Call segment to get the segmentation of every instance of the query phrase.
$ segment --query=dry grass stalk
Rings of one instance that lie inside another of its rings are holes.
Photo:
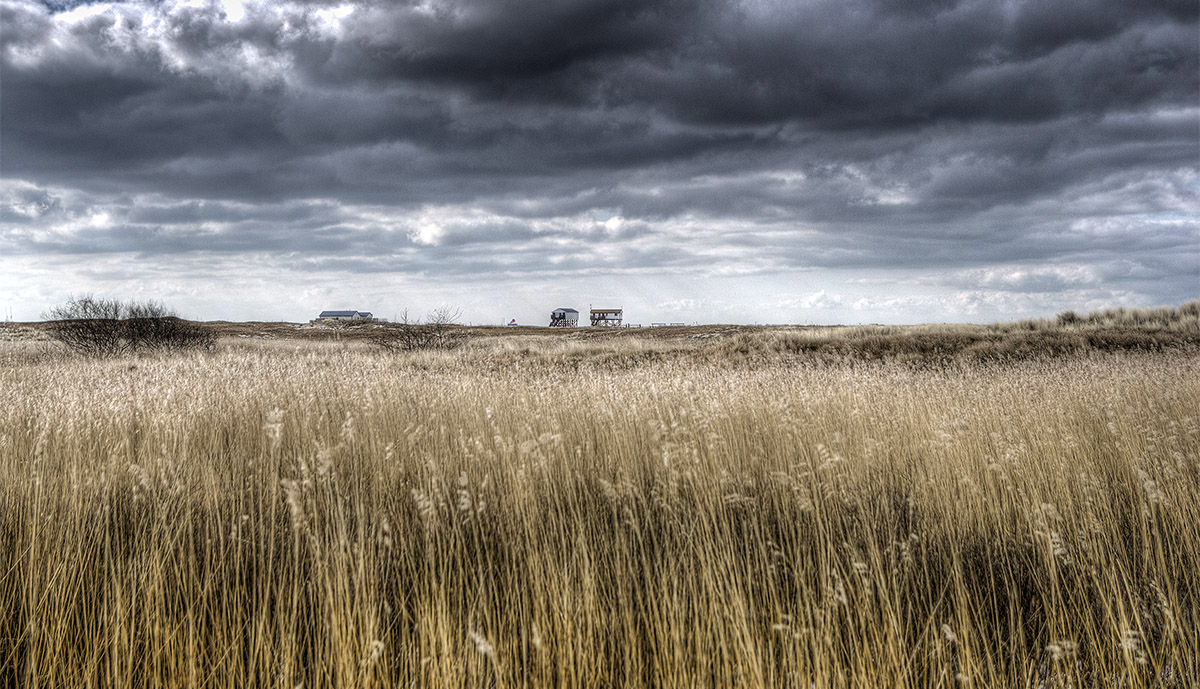
[[[1001,364],[962,360],[934,365],[779,357],[758,365],[723,361],[706,349],[665,357],[632,340],[591,351],[525,351],[479,342],[465,350],[392,356],[352,343],[227,344],[216,354],[89,359],[10,353],[0,368],[0,683],[10,686],[673,687],[1186,686],[1200,674],[1200,536],[1200,357],[1188,351],[1105,354]]]

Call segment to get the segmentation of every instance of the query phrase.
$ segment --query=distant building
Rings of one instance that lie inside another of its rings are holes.
[[[351,310],[327,310],[321,312],[316,320],[323,321],[339,321],[362,322],[368,322],[375,321],[371,312],[362,312]]]
[[[578,323],[578,311],[573,308],[556,308],[552,313],[549,327],[575,327]]]

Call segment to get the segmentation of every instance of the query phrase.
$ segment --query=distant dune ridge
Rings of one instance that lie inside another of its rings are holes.
[[[442,325],[454,333],[455,346],[466,346],[468,356],[494,350],[501,354],[521,351],[533,355],[556,354],[586,355],[592,347],[636,357],[640,355],[734,359],[800,355],[823,360],[857,358],[922,362],[1019,360],[1049,356],[1080,355],[1096,352],[1185,350],[1200,347],[1200,299],[1177,306],[1140,309],[1114,308],[1081,315],[1069,310],[1052,319],[1040,318],[990,324],[865,325],[844,326],[788,326],[711,325],[644,328],[563,328]],[[227,343],[245,339],[324,341],[372,344],[399,330],[423,326],[397,323],[313,323],[209,321],[200,323]],[[0,323],[0,341],[43,341],[51,339],[49,323]]]
[[[64,352],[38,323],[0,325],[0,685],[163,687],[954,687],[1192,686],[1200,666],[1200,301],[1174,309],[1121,310],[995,325],[792,327],[708,326],[646,330],[463,328],[453,347],[393,353],[375,345],[377,326],[317,329],[287,324],[204,324],[220,336],[212,349],[88,358]]]

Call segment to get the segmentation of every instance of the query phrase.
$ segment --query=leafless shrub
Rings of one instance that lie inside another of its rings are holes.
[[[201,325],[181,319],[162,303],[150,300],[142,302],[99,298],[89,295],[77,297],[71,296],[66,303],[53,307],[44,316],[50,323],[48,331],[52,337],[74,351],[91,356],[109,356],[127,353],[211,348],[215,341],[215,335]]]
[[[418,322],[411,318],[406,309],[396,322],[383,329],[372,338],[375,344],[386,351],[393,352],[403,352],[453,349],[461,345],[465,337],[457,322],[461,316],[461,309],[449,307],[441,307],[429,313],[424,322]]]
[[[49,331],[54,338],[73,350],[96,356],[118,354],[122,349],[121,326],[122,305],[117,300],[96,298],[89,295],[80,297],[71,297],[65,304],[53,307],[43,317],[52,321]]]

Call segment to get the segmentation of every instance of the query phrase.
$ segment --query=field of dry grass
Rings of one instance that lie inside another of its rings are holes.
[[[1163,324],[1102,321],[839,331],[711,329],[646,337],[476,333],[459,350],[394,355],[357,340],[226,337],[214,352],[92,359],[67,356],[28,339],[0,343],[0,685],[51,687],[1028,687],[1193,686],[1200,675],[1200,319],[1178,312]],[[969,353],[1025,341],[1007,357]],[[1048,349],[1038,336],[1074,344]]]

